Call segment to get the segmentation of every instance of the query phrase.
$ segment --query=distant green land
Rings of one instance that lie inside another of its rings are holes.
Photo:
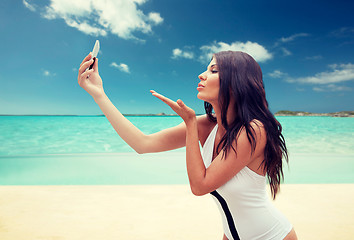
[[[314,113],[302,111],[296,111],[282,110],[275,113],[276,116],[321,116],[340,117],[354,117],[354,111],[345,111],[330,113]]]

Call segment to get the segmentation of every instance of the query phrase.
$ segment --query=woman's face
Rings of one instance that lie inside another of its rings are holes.
[[[198,93],[197,97],[202,100],[210,103],[211,104],[217,103],[218,101],[219,89],[219,73],[217,64],[215,59],[214,57],[207,68],[207,70],[199,75],[200,82],[198,85],[197,89],[199,93]]]

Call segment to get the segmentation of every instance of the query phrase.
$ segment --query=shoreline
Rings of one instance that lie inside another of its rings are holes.
[[[119,239],[167,239],[171,240],[184,239],[202,239],[209,240],[222,239],[222,229],[220,216],[215,203],[209,195],[197,197],[191,193],[188,185],[138,185],[122,186],[118,185],[94,186],[0,186],[0,239],[4,240],[51,239],[66,240],[89,239],[104,239],[108,240]],[[289,220],[293,224],[299,239],[306,240],[318,239],[325,240],[333,239],[350,240],[354,234],[354,229],[352,225],[354,193],[354,184],[282,184],[280,193],[273,203]]]
[[[325,117],[350,117],[348,118],[354,117],[354,111],[344,111],[329,113],[314,113],[302,111],[295,111],[281,110],[283,111],[279,111],[274,114],[276,116],[306,116]]]
[[[315,113],[303,111],[296,111],[282,110],[275,113],[273,114],[276,116],[305,116],[328,117],[354,117],[354,111],[343,111],[328,113]],[[105,117],[105,115],[103,114],[86,115],[68,114],[57,114],[59,115],[53,114],[0,114],[0,117],[5,116],[18,116],[23,117],[27,116],[32,117]],[[150,113],[142,114],[135,114],[123,113],[124,116],[131,117],[136,117],[134,116],[141,117],[180,117],[176,114],[167,114],[163,112],[155,114]],[[196,115],[202,115],[205,113],[198,113]]]
[[[118,153],[68,154],[27,155],[9,156],[0,156],[0,184],[11,186],[18,185],[87,185],[133,185],[142,184],[146,185],[163,184],[188,184],[188,178],[185,163],[185,151],[171,151],[163,153],[138,154],[133,152]],[[284,172],[285,184],[341,184],[354,183],[353,166],[354,153],[348,154],[290,153],[289,165],[284,162],[283,170]],[[163,171],[153,171],[153,169],[160,169],[163,165]]]

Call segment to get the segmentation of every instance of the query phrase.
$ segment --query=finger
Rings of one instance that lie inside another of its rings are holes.
[[[79,79],[79,83],[81,86],[81,83],[87,79],[92,73],[93,75],[94,70],[92,69],[90,70],[89,70],[81,74]]]
[[[93,62],[89,67],[89,69],[92,69],[94,65],[96,58],[94,56],[92,60],[93,60]]]
[[[87,77],[88,79],[90,75],[93,74],[93,70],[89,70],[80,75],[79,82],[80,87],[81,85],[85,80],[86,82]]]
[[[93,66],[94,72],[95,70],[98,74],[98,58],[95,58],[95,61]]]
[[[182,109],[187,112],[193,113],[195,114],[194,110],[186,105],[180,98],[179,100],[178,98],[177,103],[181,109]]]
[[[179,100],[178,98],[177,103],[181,108],[185,108],[186,106],[182,100],[180,98]]]
[[[179,100],[178,98],[177,103],[182,109],[187,110],[187,111],[192,110],[192,109],[187,106],[180,98]]]
[[[80,67],[81,67],[83,63],[91,59],[92,58],[91,51],[83,60],[80,65]]]
[[[181,99],[178,99],[177,102],[178,106],[183,110],[187,112],[188,112],[193,109],[190,108],[186,105],[185,104]]]
[[[151,90],[152,91],[152,95],[156,97],[164,102],[169,105],[172,104],[176,103],[175,102],[168,98],[160,94],[155,91]]]
[[[155,91],[154,90],[150,90],[150,91],[152,94],[154,96],[160,99],[161,100],[163,100],[164,96],[163,96]]]
[[[81,74],[87,70],[89,66],[93,63],[93,59],[91,59],[87,61],[80,66],[79,70],[79,74]]]
[[[93,62],[95,60],[91,59],[89,60],[88,60],[81,65],[79,69],[80,69],[80,71],[84,72]]]
[[[178,113],[179,109],[180,108],[176,102],[158,93],[154,91],[153,90],[152,95],[156,97],[162,101],[166,104],[173,110],[177,113]]]

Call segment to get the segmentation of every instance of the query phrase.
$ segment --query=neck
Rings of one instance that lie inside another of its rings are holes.
[[[227,112],[226,117],[227,115],[227,123],[229,124],[236,118],[236,114],[234,110],[235,103],[232,101],[229,106]],[[222,124],[221,114],[221,110],[218,104],[212,104],[215,114],[219,128],[224,129],[223,125]]]

